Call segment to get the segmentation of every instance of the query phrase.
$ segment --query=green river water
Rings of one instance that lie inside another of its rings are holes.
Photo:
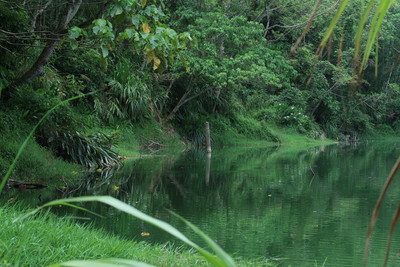
[[[144,157],[139,160],[126,160],[121,170],[89,173],[86,181],[78,187],[65,190],[46,189],[48,193],[33,191],[24,194],[34,204],[50,200],[49,198],[85,195],[112,195],[155,217],[167,221],[196,242],[203,244],[184,224],[170,214],[167,209],[173,210],[195,224],[212,238],[228,252],[236,256],[247,257],[265,257],[269,260],[279,262],[281,266],[361,266],[366,234],[373,209],[382,187],[393,165],[400,154],[400,143],[390,142],[376,142],[367,144],[312,147],[285,146],[277,147],[239,147],[215,148],[210,158],[203,151],[162,151],[150,157]],[[105,219],[93,218],[94,225],[126,238],[162,243],[173,240],[168,234],[104,205],[89,203],[86,207],[103,215]],[[385,198],[373,236],[369,254],[369,266],[381,266],[384,258],[390,222],[400,200],[400,174]],[[400,247],[399,231],[396,230],[393,237],[391,258],[394,258]],[[84,213],[68,210],[69,214],[88,217]],[[43,195],[38,201],[38,193]],[[150,233],[146,237],[140,233]]]

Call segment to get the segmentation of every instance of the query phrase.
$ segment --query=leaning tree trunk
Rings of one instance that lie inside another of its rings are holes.
[[[29,70],[24,73],[24,74],[2,90],[2,98],[5,100],[11,99],[16,87],[23,85],[32,81],[44,73],[44,67],[48,62],[57,45],[63,37],[63,34],[67,28],[70,22],[76,14],[82,4],[82,0],[68,0],[68,9],[66,13],[63,17],[55,31],[55,36],[53,40],[47,42],[46,46],[45,46],[40,55],[36,61]]]
[[[39,76],[44,74],[44,68],[58,43],[61,40],[57,38],[56,40],[49,41],[36,61],[28,71],[27,71],[19,78],[12,84],[14,88],[24,84],[32,81]]]

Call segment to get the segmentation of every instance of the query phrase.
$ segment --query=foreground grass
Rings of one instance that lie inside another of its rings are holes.
[[[143,242],[128,241],[108,234],[103,231],[79,224],[67,219],[62,219],[50,214],[41,214],[13,223],[12,221],[23,213],[15,207],[6,205],[0,208],[0,250],[0,266],[45,266],[56,263],[77,259],[123,258],[136,260],[159,266],[209,266],[199,255],[192,251],[181,248],[174,248],[169,245],[153,245]],[[239,260],[238,266],[274,266],[264,260]]]

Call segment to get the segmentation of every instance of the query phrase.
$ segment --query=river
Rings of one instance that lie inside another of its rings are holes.
[[[382,187],[393,165],[400,154],[400,144],[392,142],[377,142],[368,144],[348,145],[343,144],[315,147],[284,146],[276,147],[235,147],[215,148],[210,158],[201,150],[191,151],[164,150],[152,156],[136,160],[126,160],[122,168],[116,171],[106,171],[89,173],[84,183],[79,186],[63,190],[47,189],[47,193],[35,191],[29,193],[23,192],[25,198],[31,198],[37,201],[54,197],[65,197],[83,195],[110,195],[120,199],[153,216],[166,221],[173,225],[194,241],[203,244],[185,225],[167,211],[172,210],[199,227],[228,252],[239,257],[264,257],[271,261],[277,261],[283,266],[362,266],[365,238],[373,209]],[[67,210],[69,215],[91,217],[94,225],[126,238],[162,243],[173,240],[168,234],[104,205],[91,203],[84,206],[107,217],[102,219],[90,216],[79,211]],[[391,219],[400,201],[400,181],[398,177],[385,198],[373,236],[369,252],[369,266],[380,266],[383,262]],[[400,232],[396,229],[392,243],[392,258],[400,247]]]

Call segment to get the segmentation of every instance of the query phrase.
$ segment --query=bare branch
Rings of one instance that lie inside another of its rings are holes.
[[[47,8],[50,4],[51,4],[52,0],[48,0],[45,5],[41,8],[40,8],[38,4],[38,8],[34,11],[31,22],[31,32],[35,31],[37,19]]]
[[[288,25],[281,25],[277,24],[270,27],[270,29],[275,28],[296,28],[301,27],[305,25],[310,21],[308,20],[297,24],[286,26]],[[324,15],[324,14],[332,12],[333,10],[337,5],[340,1],[341,0],[337,0],[330,8],[326,10],[321,12],[321,13],[316,14],[314,18]]]
[[[308,19],[307,25],[300,36],[298,38],[296,41],[292,46],[290,52],[293,53],[297,50],[297,48],[301,41],[302,41],[309,30],[315,17],[317,11],[322,1],[323,0],[317,0],[313,9],[310,16],[309,21]]]

